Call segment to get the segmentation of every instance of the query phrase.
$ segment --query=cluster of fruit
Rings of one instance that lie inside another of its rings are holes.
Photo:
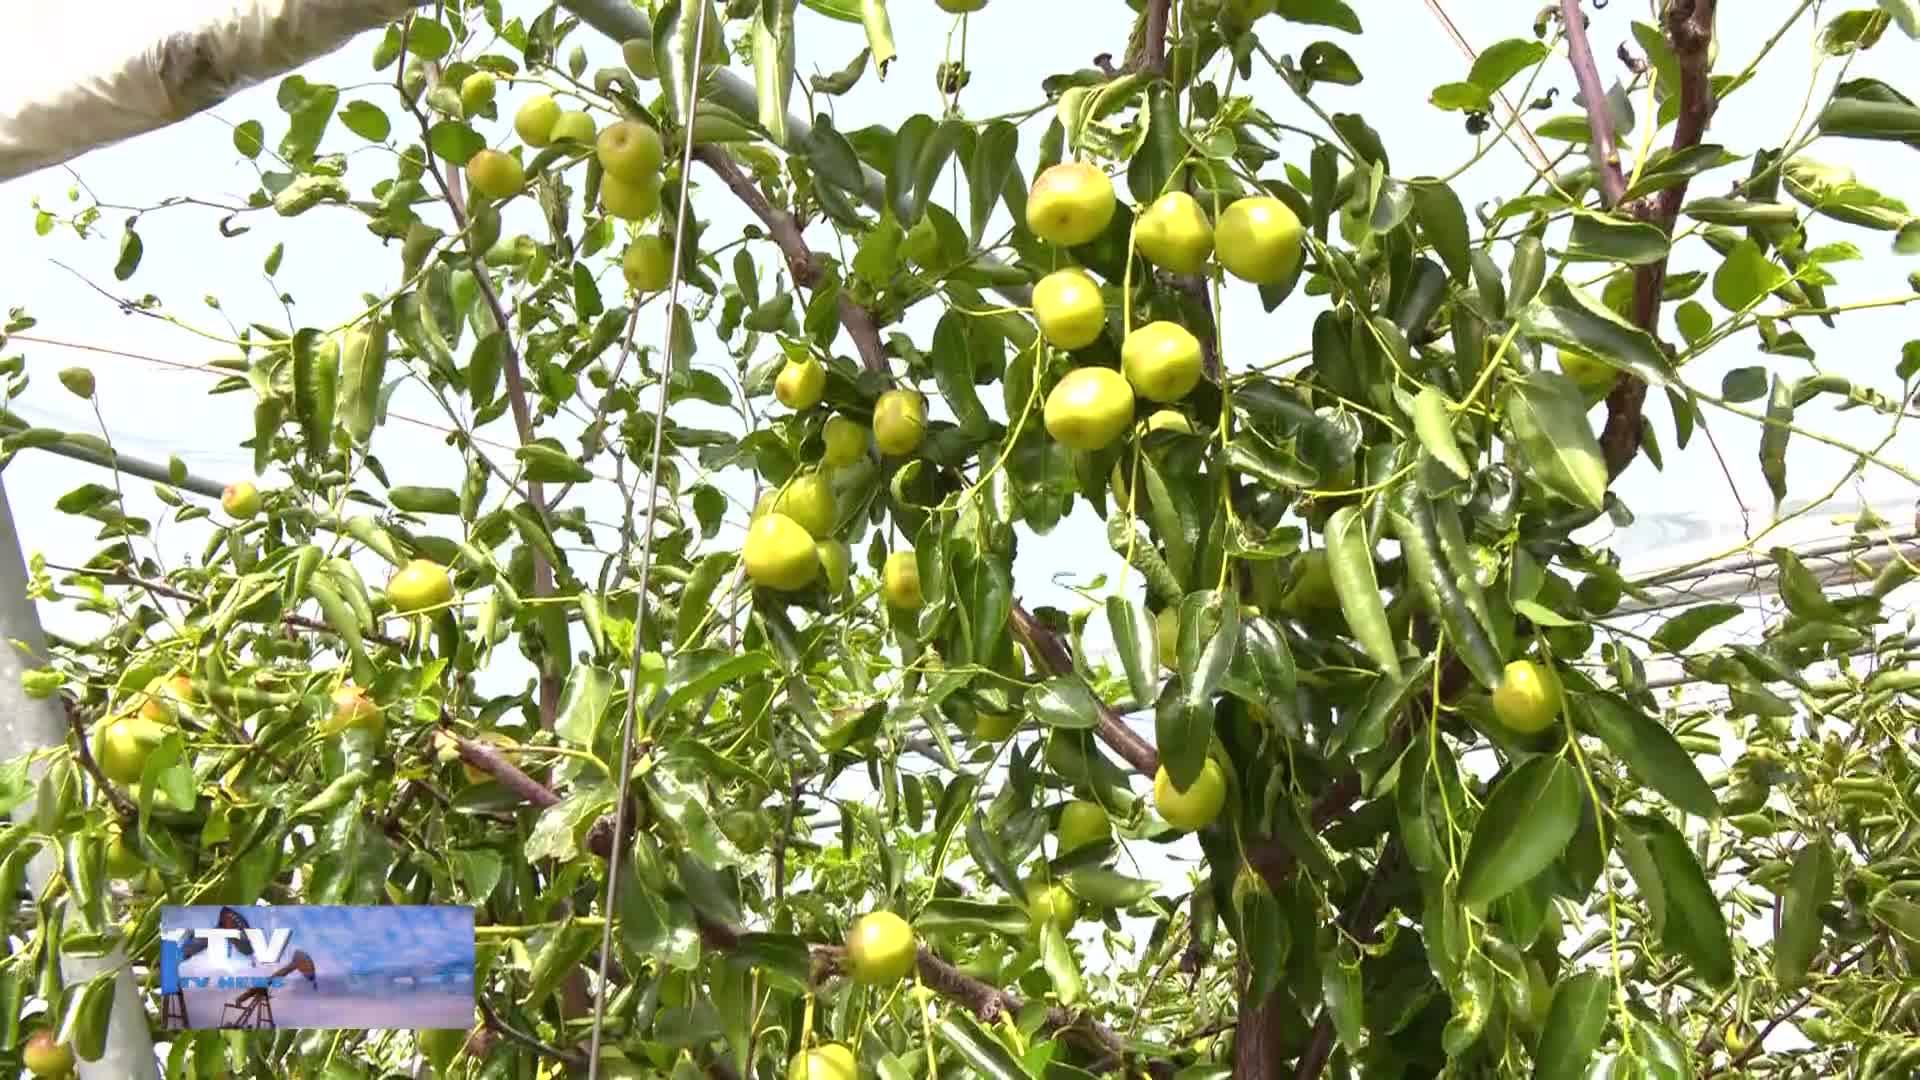
[[[609,216],[635,222],[650,218],[660,209],[664,147],[659,133],[644,121],[622,119],[601,130],[586,110],[563,110],[552,96],[543,94],[528,99],[515,114],[513,126],[520,139],[530,148],[590,146],[600,168],[599,197],[601,209]],[[628,284],[638,292],[655,292],[669,283],[673,251],[669,240],[655,231],[636,236],[626,250],[621,264]],[[496,201],[509,199],[526,188],[526,169],[514,154],[490,148],[477,151],[465,166],[470,188]],[[482,71],[471,76],[462,85],[462,100],[469,113],[492,101],[494,77]]]
[[[1157,198],[1134,220],[1132,248],[1153,265],[1174,274],[1200,274],[1212,257],[1231,275],[1254,284],[1277,284],[1297,274],[1303,258],[1301,222],[1285,202],[1267,195],[1250,196],[1233,202],[1222,212],[1216,228],[1193,195],[1177,190]],[[1184,399],[1202,379],[1202,344],[1193,333],[1175,321],[1159,320],[1124,329],[1120,372],[1103,366],[1079,366],[1060,380],[1048,397],[1043,414],[1048,433],[1071,449],[1093,452],[1106,448],[1133,425],[1137,398],[1168,405]],[[1068,162],[1048,168],[1035,180],[1025,212],[1029,227],[1040,239],[1068,248],[1090,243],[1106,231],[1118,207],[1112,182],[1102,170],[1085,162]],[[1047,275],[1032,293],[1035,318],[1047,343],[1070,352],[1093,344],[1106,329],[1107,308],[1096,281],[1080,268],[1065,268]],[[1150,419],[1150,427],[1171,426],[1190,431],[1184,416],[1165,410]]]

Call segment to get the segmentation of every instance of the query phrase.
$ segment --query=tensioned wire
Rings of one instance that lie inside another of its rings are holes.
[[[690,0],[698,6],[691,52],[691,71],[675,72],[685,78],[681,114],[684,131],[675,232],[658,391],[648,472],[648,490],[642,533],[633,649],[617,766],[619,770],[614,816],[613,849],[609,852],[602,938],[589,1051],[588,1080],[598,1078],[617,898],[626,825],[643,648],[642,636],[648,609],[652,549],[657,515],[664,428],[670,395],[673,337],[683,279],[694,127],[704,66],[701,61],[709,6],[704,0]],[[630,533],[622,552],[631,545]]]

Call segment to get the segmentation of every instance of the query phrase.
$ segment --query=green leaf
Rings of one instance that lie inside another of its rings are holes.
[[[1359,84],[1363,79],[1361,72],[1349,54],[1339,46],[1329,41],[1316,41],[1307,46],[1302,52],[1300,59],[1301,70],[1310,80],[1350,86]]]
[[[1521,72],[1541,62],[1550,52],[1544,43],[1528,38],[1508,38],[1488,46],[1474,61],[1469,74],[1469,81],[1490,96]]]
[[[1240,629],[1240,606],[1236,597],[1219,592],[1193,592],[1183,598],[1180,609],[1178,647],[1178,667],[1182,680],[1184,709],[1211,711],[1212,702],[1238,648]]]
[[[1538,341],[1592,355],[1655,386],[1669,386],[1672,382],[1671,363],[1652,337],[1585,292],[1556,275],[1520,313],[1521,332]]]
[[[276,97],[277,103],[289,116],[290,128],[279,144],[279,156],[296,165],[302,165],[312,159],[338,104],[339,93],[337,88],[330,85],[313,83],[298,75],[289,75],[279,86]]]
[[[1735,974],[1726,921],[1705,874],[1683,834],[1664,818],[1633,814],[1625,820],[1644,847],[1665,899],[1658,927],[1663,949],[1688,960],[1703,979],[1714,986],[1724,986]],[[1647,887],[1630,860],[1629,867],[1643,888]]]
[[[384,111],[371,103],[363,100],[355,100],[347,104],[340,114],[341,121],[349,130],[372,142],[383,142],[391,132],[391,123]]]
[[[741,653],[726,649],[705,649],[680,653],[674,657],[668,669],[665,686],[667,697],[658,710],[664,714],[671,714],[726,685],[744,686],[750,677],[777,668],[773,659],[764,649]]]
[[[1330,573],[1343,612],[1356,640],[1366,652],[1388,675],[1397,680],[1401,675],[1401,664],[1374,568],[1372,541],[1368,538],[1364,522],[1355,506],[1345,506],[1335,511],[1329,518],[1325,527]]]
[[[1347,949],[1337,948],[1322,962],[1322,991],[1327,1010],[1341,1044],[1352,1054],[1360,1050],[1364,1037],[1364,1020],[1366,997],[1359,960],[1347,954]]]
[[[1012,904],[987,902],[948,897],[937,897],[928,901],[912,921],[917,932],[925,933],[998,933],[1013,937],[1023,937],[1030,929],[1030,916],[1024,907]]]
[[[1027,707],[1035,719],[1050,726],[1068,729],[1090,729],[1098,726],[1101,718],[1101,708],[1098,699],[1077,676],[1065,675],[1046,680],[1030,690],[1025,699]]]
[[[1840,612],[1826,594],[1819,580],[1805,565],[1794,551],[1785,547],[1775,547],[1768,553],[1780,571],[1778,585],[1780,594],[1792,614],[1813,622],[1838,622],[1842,619]]]
[[[1920,145],[1920,108],[1906,102],[1875,100],[1853,96],[1841,96],[1837,91],[1819,117],[1819,127],[1825,134],[1849,138],[1901,141],[1913,145]]]
[[[1658,792],[1680,810],[1699,817],[1713,818],[1719,815],[1719,805],[1712,789],[1680,742],[1665,726],[1624,700],[1609,694],[1592,694],[1571,699],[1584,712],[1593,731],[1624,762],[1635,777]]]
[[[1356,34],[1362,33],[1361,23],[1352,9],[1341,0],[1277,0],[1276,11],[1283,19],[1304,24],[1328,26]]]
[[[1107,868],[1095,866],[1075,869],[1065,875],[1065,884],[1074,895],[1095,905],[1108,908],[1128,908],[1153,895],[1158,886],[1156,882],[1128,876]]]
[[[967,1011],[962,1009],[947,1009],[935,1030],[941,1041],[959,1057],[973,1073],[991,1080],[1037,1080],[1008,1048]]]
[[[1613,261],[1636,265],[1660,261],[1666,257],[1669,247],[1665,233],[1651,223],[1589,212],[1580,212],[1573,218],[1567,255],[1569,259]]]
[[[998,120],[987,125],[977,136],[973,153],[967,167],[970,217],[970,237],[976,244],[980,240],[1015,168],[1019,138],[1018,129],[1008,121]]]
[[[1470,82],[1459,81],[1446,83],[1434,88],[1429,97],[1430,105],[1446,111],[1469,112],[1487,112],[1491,105],[1491,96],[1488,91]]]
[[[1451,426],[1451,404],[1443,393],[1433,386],[1424,386],[1416,396],[1413,403],[1413,417],[1416,434],[1425,450],[1456,476],[1464,480],[1472,477],[1472,469],[1459,447]]]
[[[1078,963],[1062,928],[1058,922],[1048,919],[1040,925],[1039,943],[1042,965],[1052,983],[1055,996],[1065,1005],[1071,1006],[1079,1001],[1083,991],[1083,982]]]
[[[1708,603],[1691,608],[1671,618],[1652,635],[1652,643],[1659,649],[1676,653],[1684,652],[1703,633],[1742,614],[1744,610],[1740,605],[1726,603]]]
[[[1106,600],[1106,611],[1111,635],[1134,701],[1152,701],[1157,695],[1159,675],[1155,620],[1140,603],[1116,594]]]
[[[933,337],[931,359],[937,387],[964,433],[975,438],[985,437],[990,429],[991,421],[975,390],[974,360],[970,338],[972,320],[958,312],[950,310],[937,323]]]
[[[1418,178],[1408,183],[1413,199],[1415,216],[1421,232],[1445,265],[1456,282],[1465,282],[1470,272],[1468,221],[1463,205],[1455,192],[1445,182],[1432,178]]]
[[[969,853],[989,879],[1007,893],[1018,896],[1023,894],[1023,884],[996,838],[987,831],[983,814],[969,810],[966,840]]]
[[[574,664],[569,671],[563,688],[554,730],[560,738],[580,748],[589,749],[593,746],[601,722],[618,682],[616,675],[608,669],[584,664]]]
[[[1784,500],[1787,490],[1787,465],[1786,452],[1792,431],[1791,426],[1795,410],[1791,385],[1776,374],[1773,382],[1764,424],[1759,441],[1759,458],[1763,474],[1774,497],[1776,511]]]
[[[1543,485],[1550,491],[1574,505],[1597,510],[1603,506],[1609,478],[1603,455],[1586,417],[1585,402],[1576,384],[1558,372],[1537,370],[1509,384],[1506,414],[1527,464]]]
[[[250,160],[256,158],[264,147],[264,128],[259,120],[247,120],[236,126],[232,136],[232,143],[237,152]]]
[[[1722,307],[1735,312],[1743,311],[1789,281],[1789,274],[1765,256],[1751,238],[1741,238],[1726,255],[1713,277],[1713,296]]]
[[[117,260],[113,269],[115,280],[125,281],[135,272],[141,260],[144,248],[143,241],[133,227],[136,218],[129,218],[122,236]]]
[[[522,463],[528,480],[543,483],[580,483],[592,481],[593,475],[587,467],[550,440],[524,445],[516,450],[516,455]]]
[[[1597,971],[1583,971],[1562,979],[1554,989],[1552,1002],[1534,1058],[1533,1080],[1559,1080],[1586,1075],[1587,1066],[1605,1034],[1612,996],[1612,981],[1607,974]]]
[[[1518,766],[1493,789],[1474,829],[1460,876],[1460,899],[1469,906],[1483,908],[1547,869],[1566,849],[1579,824],[1581,795],[1574,767],[1560,757],[1535,757]]]
[[[786,146],[789,136],[787,121],[790,96],[795,75],[794,0],[775,0],[761,5],[758,15],[751,20],[750,39],[754,70],[758,120],[776,146]]]
[[[461,511],[461,501],[459,493],[445,487],[417,486],[403,486],[390,487],[388,494],[389,499],[395,509],[408,513],[458,515]]]
[[[116,971],[110,970],[97,974],[77,990],[67,992],[64,1010],[59,1020],[58,1041],[71,1047],[78,1058],[89,1062],[99,1060],[105,1051],[107,1033],[114,1003]]]
[[[1775,979],[1783,991],[1793,991],[1803,984],[1819,947],[1823,928],[1819,913],[1832,897],[1835,873],[1833,852],[1828,840],[1813,836],[1795,855],[1786,888],[1782,894],[1783,908],[1779,932],[1774,942],[1773,970]]]
[[[329,448],[336,407],[340,370],[337,340],[330,336],[324,336],[317,330],[303,329],[293,338],[294,368],[294,402],[296,418],[300,425],[307,454],[317,458],[324,456]]]

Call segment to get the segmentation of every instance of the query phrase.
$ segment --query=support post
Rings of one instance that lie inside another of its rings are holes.
[[[35,606],[28,596],[26,563],[3,484],[0,480],[0,754],[10,758],[44,748],[65,745],[70,728],[59,698],[35,699],[27,696],[20,679],[27,669],[43,665],[47,647]],[[118,969],[114,1002],[103,1055],[95,1062],[78,1062],[79,1080],[128,1080],[159,1075],[147,1015],[124,953],[118,947],[101,958],[63,957],[63,974],[69,987],[81,984],[104,971]],[[44,849],[28,864],[27,880],[37,896],[56,870],[56,855]],[[36,809],[31,798],[13,811],[14,821],[32,820]],[[30,773],[35,779],[46,769],[42,763]]]

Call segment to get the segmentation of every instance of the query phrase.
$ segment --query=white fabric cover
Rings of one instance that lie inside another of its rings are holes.
[[[0,181],[68,160],[89,150],[174,123],[222,101],[236,91],[284,73],[336,49],[361,32],[388,23],[416,5],[420,0],[13,0],[7,5],[0,42]]]

